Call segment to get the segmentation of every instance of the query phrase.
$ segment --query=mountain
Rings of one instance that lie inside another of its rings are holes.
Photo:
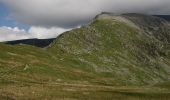
[[[169,91],[170,75],[170,27],[169,22],[161,18],[153,16],[131,13],[127,14],[117,15],[110,13],[103,13],[96,16],[89,24],[62,34],[55,39],[50,45],[45,48],[40,48],[29,45],[11,45],[0,43],[0,98],[19,99],[27,98],[32,99],[69,99],[92,100],[119,99],[136,100],[140,98],[140,100],[152,99],[153,100],[170,99]]]
[[[48,46],[52,43],[54,39],[23,39],[25,40],[20,40],[10,41],[4,42],[7,44],[14,45],[21,44],[30,45],[38,47],[43,47],[41,48]]]
[[[78,62],[83,64],[81,65],[86,65],[86,67],[90,66],[89,71],[91,70],[95,73],[102,74],[108,74],[108,78],[114,82],[114,81],[127,84],[134,84],[132,85],[139,84],[154,84],[158,82],[162,82],[170,78],[169,73],[170,69],[169,68],[169,59],[170,55],[169,53],[170,33],[170,29],[169,24],[164,20],[157,17],[143,15],[137,14],[125,14],[120,16],[116,16],[111,14],[101,14],[96,17],[89,25],[63,34],[56,39],[54,44],[49,49],[55,52],[55,50],[61,50],[66,53],[76,56],[73,58]]]

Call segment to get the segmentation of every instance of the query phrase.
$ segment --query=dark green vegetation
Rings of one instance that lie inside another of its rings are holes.
[[[0,46],[0,98],[5,99],[64,99],[71,100],[77,99],[86,100],[88,99],[95,100],[128,100],[166,100],[170,99],[169,80],[170,82],[170,26],[168,22],[159,18],[150,16],[135,14],[126,14],[119,16],[114,16],[111,14],[101,14],[96,17],[89,25],[64,33],[57,38],[52,44],[45,48],[41,48],[24,45],[15,45],[13,46],[1,43]]]

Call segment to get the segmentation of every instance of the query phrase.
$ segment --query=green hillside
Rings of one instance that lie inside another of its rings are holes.
[[[152,100],[167,100],[170,98],[168,84],[170,80],[170,24],[166,21],[157,17],[137,14],[131,14],[115,15],[107,13],[104,13],[97,16],[87,25],[64,33],[55,39],[56,40],[46,48],[41,48],[25,45],[9,45],[2,43],[0,45],[0,98],[7,99],[19,99],[23,100],[23,98],[34,99],[63,99],[72,100],[76,99],[87,100],[87,99],[94,100],[94,99],[103,100],[107,99],[112,100],[113,98],[122,100],[126,99],[133,100],[143,100],[147,99]]]
[[[61,35],[51,46],[49,49],[57,54],[58,50],[64,52],[59,54],[70,54],[75,56],[73,59],[81,64],[76,67],[82,68],[86,68],[95,73],[108,78],[112,83],[117,82],[128,85],[135,85],[154,84],[160,82],[167,81],[170,77],[170,72],[169,74],[170,68],[170,58],[169,60],[170,55],[169,51],[170,45],[169,46],[170,35],[169,31],[165,31],[170,29],[169,25],[165,25],[164,21],[159,21],[159,17],[158,20],[152,21],[153,25],[149,23],[144,23],[149,21],[147,20],[151,16],[145,16],[141,18],[139,17],[134,18],[135,15],[131,14],[127,15],[132,20],[136,22],[142,20],[140,24],[133,23],[125,17],[121,16],[114,16],[106,14],[103,14],[98,16],[94,19],[92,23],[79,29],[76,29]],[[163,30],[158,29],[157,31],[149,31],[150,33],[146,32],[142,25],[157,28],[154,23],[159,23]]]

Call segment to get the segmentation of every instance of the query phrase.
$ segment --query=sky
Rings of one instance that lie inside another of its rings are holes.
[[[110,12],[118,14],[125,13],[141,13],[154,15],[157,14],[164,14],[169,15],[170,13],[170,0],[0,0],[0,41],[6,41],[22,39],[35,38],[45,39],[46,38],[54,38],[58,36],[60,34],[64,32],[80,26],[87,23],[91,20],[98,14],[102,12]]]

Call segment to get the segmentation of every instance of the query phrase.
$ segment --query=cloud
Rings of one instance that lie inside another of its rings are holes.
[[[0,42],[5,41],[15,40],[22,39],[26,39],[31,38],[29,34],[27,34],[22,28],[20,31],[20,29],[16,27],[14,28],[3,26],[4,27],[0,27]]]
[[[17,40],[24,39],[38,38],[39,39],[54,38],[61,34],[62,33],[68,30],[69,30],[71,29],[66,29],[54,27],[50,28],[36,27],[32,26],[34,27],[32,27],[27,31],[23,30],[25,29],[20,29],[17,27],[12,28],[10,27],[2,26],[4,27],[0,27],[0,42],[7,41]]]
[[[71,29],[58,28],[54,27],[50,28],[38,27],[34,27],[34,26],[30,28],[28,32],[29,33],[33,36],[31,37],[40,38],[38,39],[52,38],[56,37],[62,33]]]
[[[106,11],[104,12],[124,13],[136,13],[159,14],[170,14],[170,1],[168,0],[0,0],[2,2],[10,8],[11,12],[11,16],[15,18],[18,21],[27,24],[35,26],[46,27],[59,27],[68,28],[77,26],[83,24],[81,23],[86,23],[90,20],[96,15],[100,13]]]

